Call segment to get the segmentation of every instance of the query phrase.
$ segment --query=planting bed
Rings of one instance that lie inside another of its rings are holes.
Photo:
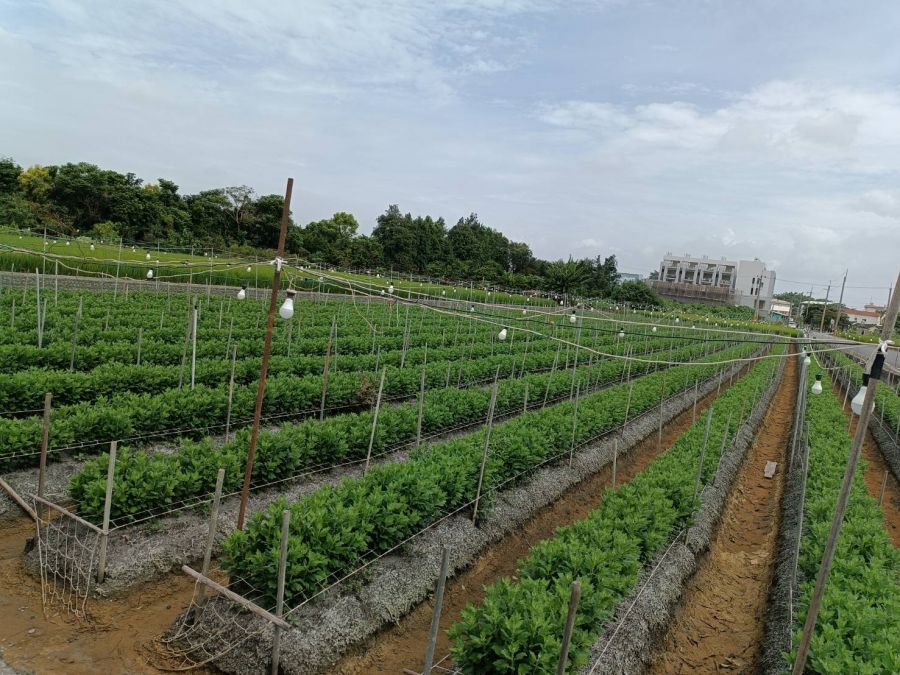
[[[444,520],[408,544],[404,555],[390,554],[372,566],[371,579],[358,591],[336,588],[317,601],[306,605],[296,615],[297,627],[285,634],[283,663],[290,673],[326,669],[344,649],[380,629],[386,622],[398,619],[424,598],[433,586],[441,542],[452,545],[451,568],[456,569],[469,563],[482,548],[520,525],[536,510],[554,500],[568,488],[596,472],[610,461],[613,439],[608,438],[576,452],[572,469],[563,466],[542,468],[521,487],[506,489],[499,494],[480,527],[475,528],[464,514]],[[243,646],[216,662],[219,668],[238,671],[260,667],[252,665],[254,659],[267,653],[268,638],[253,640],[254,647]],[[657,427],[657,417],[651,414],[632,422],[620,448],[628,448]],[[691,403],[693,392],[689,391],[666,404],[665,417],[675,414]],[[709,383],[703,389],[704,394],[717,385]]]

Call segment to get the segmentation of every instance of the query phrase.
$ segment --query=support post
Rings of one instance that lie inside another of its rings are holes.
[[[611,479],[611,487],[615,487],[616,483],[617,471],[617,464],[618,446],[619,440],[616,436],[614,439],[614,451],[612,464]]]
[[[703,442],[701,449],[697,472],[695,479],[693,492],[692,505],[696,504],[705,456],[710,430],[711,423],[713,416],[713,407],[709,408],[705,429]]]
[[[366,475],[368,471],[371,459],[380,408],[386,371],[386,366],[382,371],[377,396],[370,437],[364,470],[364,475]]]
[[[215,490],[211,506],[210,519],[208,533],[201,570],[202,575],[207,576],[211,559],[211,555],[217,529],[218,519],[218,515],[225,472],[224,467],[218,470]],[[199,596],[195,601],[194,622],[198,621],[204,604],[205,588],[201,583],[199,590]]]
[[[445,545],[442,550],[442,557],[440,573],[437,582],[435,594],[433,615],[428,640],[424,667],[422,675],[432,675],[432,670],[433,662],[440,622],[444,592],[449,569],[449,548]]]
[[[74,367],[77,345],[78,331],[83,309],[83,296],[80,296],[78,309],[76,314],[73,332],[72,349],[70,359],[69,371],[74,371]],[[13,309],[14,311],[14,304]]]
[[[190,382],[190,388],[192,392],[195,387],[196,363],[197,343],[198,321],[198,311],[199,309],[196,302],[195,302],[193,310],[192,327],[192,339],[191,337],[192,345],[191,367]]]
[[[473,524],[477,522],[477,516],[480,499],[490,440],[498,388],[498,383],[497,376],[495,376],[490,399],[487,424],[482,460],[480,465],[479,476],[474,504],[472,520]]]
[[[422,430],[424,407],[425,383],[426,368],[424,364],[423,365],[420,378],[420,384],[418,402],[418,411],[417,424],[416,443],[415,447],[419,448],[421,445]]]
[[[232,409],[235,380],[234,377],[236,361],[237,343],[233,347],[229,381],[226,418],[225,431],[225,442],[227,443],[229,439],[230,426]]]
[[[284,593],[289,536],[290,510],[285,509],[283,513],[281,535],[279,564],[277,581],[275,614],[280,620],[283,616]],[[276,624],[274,630],[272,653],[272,664],[271,671],[272,675],[278,675],[279,668],[282,627]]]
[[[660,388],[660,396],[658,420],[658,427],[657,450],[661,452],[662,446],[663,416],[663,407],[665,392],[665,387],[667,371],[663,370]]]
[[[237,529],[242,531],[244,523],[253,465],[258,439],[271,347],[275,312],[280,288],[281,262],[283,256],[289,218],[293,179],[288,177],[284,201],[275,268],[273,274],[272,289],[266,327],[263,355],[253,421],[237,522]]]
[[[805,669],[811,640],[815,629],[818,614],[836,549],[838,538],[849,499],[852,484],[872,410],[884,360],[884,355],[877,346],[873,357],[867,365],[870,376],[863,402],[840,490],[833,519],[816,580],[792,673],[796,675],[801,675]],[[881,340],[886,341],[891,337],[900,307],[900,273],[898,275],[883,322]]]
[[[575,399],[574,404],[572,429],[570,445],[570,449],[568,466],[571,468],[573,462],[576,437],[578,411],[578,407],[580,396],[580,382],[578,382],[576,386]]]
[[[523,413],[527,412],[528,408],[529,384],[526,380],[524,387]]]
[[[52,392],[45,392],[44,404],[39,466],[38,489],[37,494],[42,500],[45,496],[45,478],[49,439],[50,419],[52,400]],[[43,506],[38,506],[38,512],[43,518]]]
[[[884,472],[882,481],[881,483],[879,500],[878,503],[880,507],[883,506],[884,499],[886,490],[886,485],[887,483],[889,470],[886,468]]]
[[[334,336],[336,329],[336,317],[333,317],[327,345],[325,359],[323,367],[323,380],[320,404],[320,409],[319,420],[324,419],[324,414],[327,391],[327,388],[331,355]]]
[[[142,337],[143,327],[141,326],[138,330],[137,340],[137,344],[136,365],[139,366],[141,365],[141,355]]]
[[[561,651],[556,671],[556,675],[565,675],[570,643],[575,621],[577,607],[580,599],[581,585],[580,580],[575,580],[572,585],[568,610],[562,641]]]
[[[117,441],[111,441],[108,462],[106,489],[103,518],[103,525],[100,537],[100,545],[98,557],[98,567],[97,580],[99,584],[104,582],[106,562],[108,545],[110,514],[111,516],[112,497],[117,447]]]

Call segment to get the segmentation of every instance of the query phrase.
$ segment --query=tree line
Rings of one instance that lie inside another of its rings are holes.
[[[180,194],[178,184],[163,178],[148,184],[132,173],[121,173],[84,162],[23,168],[9,158],[0,158],[0,225],[39,231],[47,230],[74,237],[83,236],[109,241],[119,240],[173,246],[220,249],[248,253],[276,248],[284,199],[281,194],[258,195],[246,185],[210,189],[193,194]],[[301,225],[291,220],[286,243],[286,252],[320,263],[355,269],[381,270],[491,283],[514,289],[542,289],[559,293],[607,297],[645,304],[662,304],[649,287],[638,282],[620,282],[615,255],[595,259],[547,261],[535,257],[527,243],[512,241],[499,231],[482,223],[474,212],[448,227],[444,219],[402,212],[398,205],[390,205],[378,218],[371,235],[360,234],[357,220],[351,213],[337,212],[330,218]]]

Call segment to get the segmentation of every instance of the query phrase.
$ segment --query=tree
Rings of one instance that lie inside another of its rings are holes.
[[[0,157],[0,196],[9,195],[20,192],[19,177],[22,172],[22,168],[10,158],[4,158]]]
[[[829,331],[836,319],[840,329],[849,328],[850,324],[848,317],[838,310],[837,305],[829,305],[825,314],[824,329]],[[822,316],[824,305],[809,304],[804,306],[803,315],[803,320],[817,330],[821,323]]]
[[[587,261],[586,264],[590,266],[591,270],[590,277],[588,284],[591,292],[602,297],[607,297],[611,296],[618,284],[620,276],[617,270],[617,261],[615,255],[609,256],[601,260],[601,256],[598,255],[594,262]]]
[[[559,293],[566,297],[581,288],[589,276],[590,272],[583,261],[575,261],[570,257],[568,261],[559,260],[548,265],[546,272],[547,285],[548,289]]]
[[[235,233],[234,238],[238,243],[242,243],[241,234],[241,226],[245,221],[252,220],[253,213],[251,207],[253,200],[254,190],[246,185],[242,185],[223,188],[223,192],[230,205],[230,211],[232,220],[235,226]]]
[[[338,265],[348,265],[350,260],[352,240],[358,229],[358,223],[352,214],[344,212],[337,212],[330,219],[311,222],[302,230],[302,246],[308,252],[311,259]]]
[[[400,271],[410,271],[416,268],[416,249],[417,237],[413,227],[413,222],[410,214],[402,214],[397,205],[390,205],[383,215],[378,216],[376,226],[373,230],[372,236],[381,245],[383,252],[384,264]]]
[[[654,306],[663,306],[663,300],[655,291],[642,281],[634,280],[626,280],[614,288],[612,295],[613,299],[618,302],[627,302],[633,305]]]

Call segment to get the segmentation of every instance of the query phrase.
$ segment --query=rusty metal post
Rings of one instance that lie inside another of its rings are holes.
[[[253,421],[237,522],[237,529],[242,531],[244,523],[254,460],[258,441],[260,423],[270,356],[276,306],[280,289],[281,261],[283,255],[289,218],[293,179],[288,177],[284,201],[278,246],[265,334],[264,348]]]
[[[572,585],[567,617],[562,640],[561,651],[556,671],[556,675],[565,675],[571,637],[573,632],[577,607],[580,599],[581,583],[579,580],[575,580]]]

